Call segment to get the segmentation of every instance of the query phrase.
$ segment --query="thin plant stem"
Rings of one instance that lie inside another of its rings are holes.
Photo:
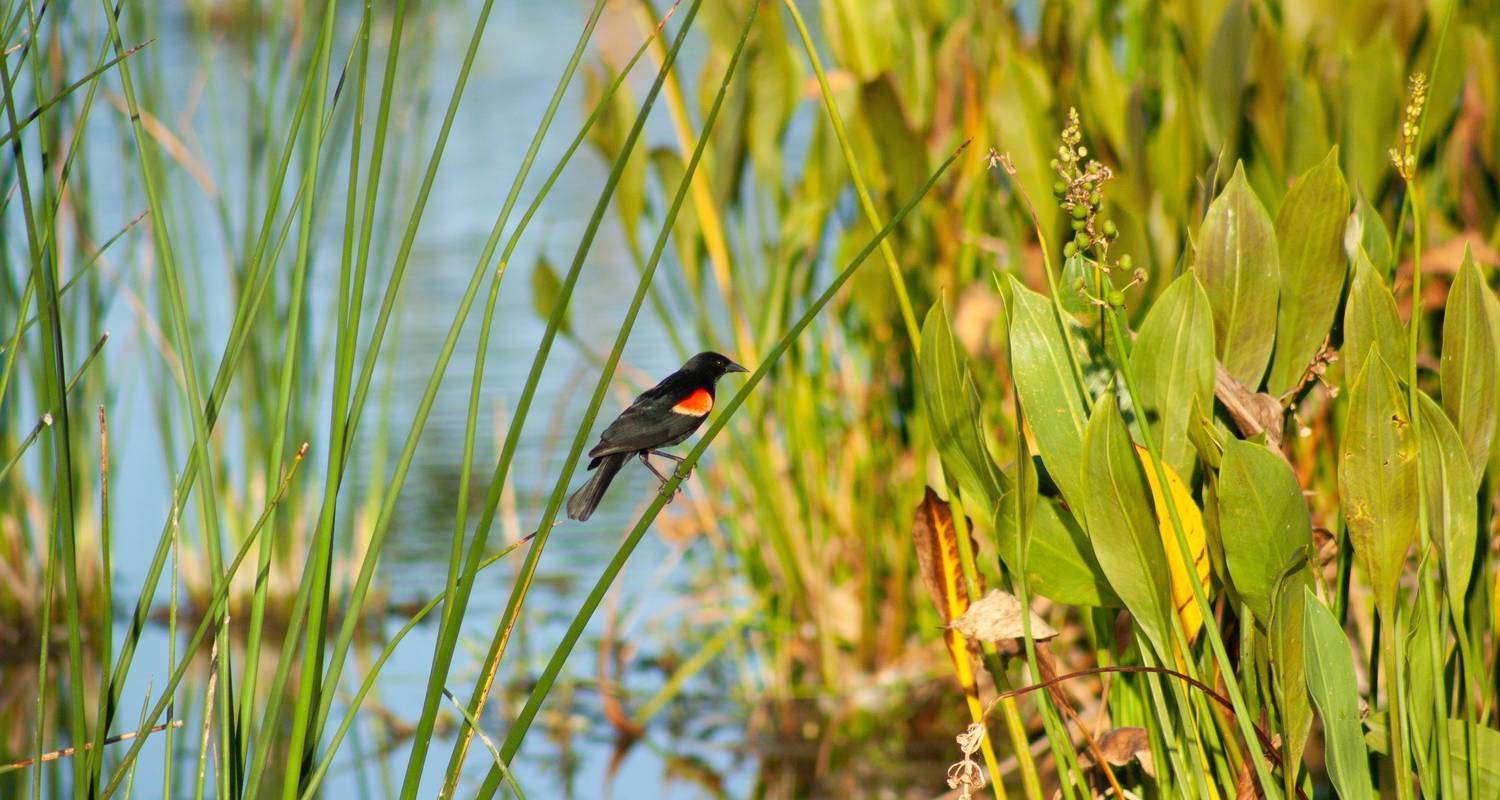
[[[681,482],[683,471],[676,471],[628,534],[580,608],[537,682],[525,706],[513,722],[501,749],[502,758],[511,759],[519,749],[531,724],[554,684],[574,646],[606,593],[644,535]],[[768,352],[761,363],[708,426],[698,442],[683,459],[681,470],[691,469],[753,391],[791,346],[880,244],[925,196],[962,152],[962,147],[944,161],[915,194],[853,258]],[[500,779],[497,771],[492,770],[477,795],[484,800],[492,797]]]
[[[598,381],[561,473],[537,527],[538,532],[517,577],[469,703],[476,716],[482,708],[492,679],[505,651],[566,490],[624,346],[680,208],[722,102],[724,90],[741,53],[738,47],[705,123],[704,133],[690,160],[646,268],[639,279],[637,291],[617,335],[615,346]],[[699,10],[702,0],[694,0],[687,10],[679,30],[627,136],[558,295],[526,389],[534,392],[534,381],[565,314],[584,261],[633,148],[640,139],[649,113],[659,96]],[[466,727],[460,733],[445,773],[444,796],[453,793],[472,734]],[[506,446],[513,454],[514,435],[507,434]],[[523,393],[523,401],[529,403],[531,397]]]

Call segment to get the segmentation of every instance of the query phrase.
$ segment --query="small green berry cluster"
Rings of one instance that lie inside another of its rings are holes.
[[[1398,174],[1409,183],[1415,177],[1417,152],[1419,145],[1421,119],[1427,99],[1428,83],[1424,73],[1415,73],[1409,78],[1410,98],[1406,107],[1398,146],[1390,149],[1389,153],[1393,164]]]
[[[1088,149],[1080,144],[1082,139],[1079,117],[1076,109],[1069,109],[1067,125],[1062,132],[1062,141],[1058,148],[1058,157],[1051,161],[1051,167],[1060,175],[1053,187],[1054,198],[1069,215],[1074,238],[1065,243],[1063,253],[1066,259],[1096,246],[1106,248],[1120,233],[1113,220],[1099,218],[1103,197],[1103,186],[1112,176],[1112,170],[1096,161],[1087,160]]]

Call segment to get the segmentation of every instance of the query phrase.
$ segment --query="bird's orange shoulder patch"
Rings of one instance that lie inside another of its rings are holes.
[[[684,399],[673,406],[671,410],[676,413],[694,416],[702,416],[709,413],[713,405],[713,397],[708,391],[699,387]]]

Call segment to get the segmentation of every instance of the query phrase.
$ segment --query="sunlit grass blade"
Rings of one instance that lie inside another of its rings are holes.
[[[603,9],[603,3],[597,2],[574,49],[570,65],[561,78],[513,181],[504,204],[475,267],[437,358],[396,466],[395,474],[387,483],[386,496],[380,508],[369,548],[350,597],[351,606],[359,606],[374,576],[377,559],[410,468],[419,442],[466,320],[502,232],[556,111]],[[329,669],[330,687],[338,681],[347,651],[354,634],[354,617],[349,617],[339,632]],[[323,728],[332,709],[332,693],[328,693],[318,707],[317,726]],[[450,586],[456,569],[456,555],[460,550],[463,523],[461,512],[458,523],[460,534],[453,547],[455,556],[450,564]],[[502,270],[497,271],[490,292],[492,299],[498,291]],[[472,453],[472,425],[464,452]],[[474,393],[481,373],[476,372],[474,380]],[[444,620],[450,617],[450,608],[445,608]],[[479,351],[483,354],[483,335]]]
[[[475,732],[492,756],[494,767],[499,771],[506,783],[519,800],[524,800],[525,795],[520,788],[492,740],[482,729],[478,721],[451,692],[444,688],[443,696],[447,698],[464,719],[469,728]]]
[[[681,481],[680,471],[673,475],[659,495],[653,499],[627,536],[580,608],[537,682],[525,706],[514,721],[501,749],[501,758],[514,759],[532,722],[549,693],[579,637],[616,577]],[[943,162],[920,189],[859,252],[776,343],[750,375],[740,390],[725,404],[683,460],[681,470],[690,470],[753,391],[803,332],[849,280],[868,257],[922,199],[958,157],[956,152]],[[480,798],[490,798],[498,786],[499,774],[492,770],[480,792]]]
[[[247,534],[238,551],[228,564],[222,579],[215,581],[213,594],[203,611],[199,622],[188,642],[181,660],[172,664],[172,671],[161,698],[148,714],[142,719],[138,734],[155,725],[156,721],[174,700],[174,693],[188,670],[210,627],[221,628],[222,608],[227,603],[230,586],[230,579],[250,551],[277,507],[286,496],[289,487],[308,449],[305,443],[297,452],[284,474],[274,495],[270,498],[255,524]],[[103,798],[111,796],[127,773],[145,740],[137,737],[117,766],[117,771],[102,791]],[[169,767],[166,774],[172,774]]]
[[[480,713],[489,694],[490,685],[520,613],[522,605],[570,479],[628,334],[632,327],[676,214],[679,210],[720,105],[726,79],[705,122],[706,129],[670,209],[653,254],[639,280],[638,288],[575,439],[537,528],[537,534],[522,565],[487,654],[469,704],[474,713]],[[641,137],[645,124],[695,20],[701,1],[695,0],[687,10],[677,34],[638,113],[616,159],[556,299],[499,462],[493,480],[504,480],[517,443],[522,422],[533,398],[554,339],[563,322],[581,270],[632,151]],[[443,794],[454,792],[472,734],[465,728],[456,742],[445,773]],[[492,492],[478,525],[485,530],[493,522],[496,494]]]

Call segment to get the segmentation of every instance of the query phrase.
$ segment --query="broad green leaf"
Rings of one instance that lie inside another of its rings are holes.
[[[1163,492],[1157,480],[1149,452],[1146,448],[1136,445],[1135,449],[1150,490],[1161,544],[1169,567],[1172,607],[1179,617],[1187,639],[1192,640],[1202,625],[1202,614],[1195,597],[1191,581],[1196,579],[1206,596],[1210,587],[1210,568],[1204,519],[1188,488],[1168,464],[1163,470],[1170,498],[1177,512],[1188,554],[1193,565],[1191,575],[1184,561],[1182,551],[1168,505],[1168,494]]]
[[[1259,388],[1273,349],[1276,326],[1276,301],[1280,284],[1279,257],[1274,230],[1269,215],[1246,181],[1242,165],[1237,165],[1233,177],[1211,205],[1200,229],[1196,262],[1192,266],[1207,295],[1213,312],[1216,354],[1228,372],[1252,391]]]
[[[1309,694],[1323,722],[1326,767],[1331,781],[1342,800],[1375,800],[1367,763],[1368,753],[1361,733],[1359,707],[1360,695],[1348,640],[1332,614],[1316,597],[1309,588],[1304,588],[1303,623],[1306,654],[1305,673]]]
[[[1262,445],[1235,439],[1226,444],[1218,478],[1218,521],[1222,537],[1226,564],[1237,591],[1260,623],[1269,629],[1273,594],[1277,577],[1283,566],[1311,543],[1311,521],[1297,478],[1283,459]]]
[[[1464,600],[1468,588],[1478,537],[1476,506],[1477,486],[1470,472],[1465,447],[1459,434],[1437,403],[1422,392],[1419,399],[1420,429],[1420,455],[1430,531],[1441,552],[1447,599],[1456,621],[1464,618]]]
[[[1288,192],[1275,219],[1281,281],[1275,350],[1267,386],[1269,393],[1279,396],[1296,387],[1327,337],[1337,311],[1347,271],[1343,237],[1349,210],[1349,191],[1338,165],[1338,147],[1334,147],[1323,161],[1299,177]]]
[[[1086,492],[1082,471],[1085,428],[1088,423],[1082,395],[1071,368],[1067,348],[1072,344],[1063,334],[1052,305],[1045,297],[1022,286],[1014,277],[1010,277],[1011,312],[1009,334],[1012,373],[1025,415],[1045,467],[1070,507],[1082,510]]]
[[[1022,511],[1028,526],[1025,572],[1029,592],[1039,594],[1059,603],[1084,606],[1120,605],[1095,559],[1086,535],[1072,513],[1052,498],[1039,498],[1036,462],[1030,454],[1026,439],[1023,435],[1018,442],[1018,471],[1006,474],[1008,489],[1002,497],[994,525],[1001,558],[1014,575],[1022,574]]]
[[[1391,238],[1384,221],[1380,216],[1378,210],[1371,206],[1365,198],[1363,191],[1356,189],[1356,199],[1352,225],[1356,238],[1352,243],[1346,233],[1346,248],[1348,256],[1354,260],[1358,247],[1362,246],[1376,272],[1384,280],[1392,275],[1394,268]]]
[[[1500,355],[1492,335],[1485,297],[1490,291],[1466,248],[1465,257],[1448,295],[1443,322],[1443,336],[1440,371],[1443,406],[1466,445],[1469,460],[1476,483],[1483,475],[1496,429],[1496,395],[1500,382]]]
[[[922,357],[920,361],[921,390],[925,400],[929,424],[935,444],[945,466],[954,476],[962,492],[965,506],[979,519],[993,520],[1004,488],[1004,479],[989,452],[983,432],[980,399],[964,355],[953,336],[942,300],[932,306],[924,322],[922,333]]]
[[[1056,501],[1049,498],[1038,498],[1030,513],[1031,535],[1025,570],[1030,591],[1062,604],[1092,607],[1122,605],[1098,563],[1088,538],[1077,519]],[[1002,501],[1002,510],[996,526],[1001,555],[1009,569],[1019,574],[1019,535],[1014,514],[1014,498],[1017,493],[1013,489]]]
[[[1193,445],[1188,436],[1190,413],[1195,400],[1204,408],[1212,408],[1215,370],[1212,311],[1204,291],[1191,272],[1176,278],[1156,300],[1142,323],[1129,359],[1140,393],[1144,416],[1161,448],[1165,462],[1181,476],[1191,476],[1195,462]]]
[[[1382,359],[1372,351],[1351,388],[1346,428],[1339,449],[1338,482],[1350,541],[1371,586],[1382,617],[1390,621],[1395,610],[1397,587],[1407,552],[1417,534],[1418,513],[1417,444],[1399,385]]]
[[[1310,546],[1293,555],[1276,579],[1273,591],[1272,612],[1268,627],[1271,654],[1282,723],[1281,730],[1286,764],[1300,765],[1312,722],[1306,681],[1304,608],[1306,593],[1313,585],[1307,557]],[[1288,796],[1293,796],[1296,774],[1294,770],[1289,774]]]
[[[1359,248],[1356,253],[1350,289],[1344,312],[1342,356],[1346,365],[1345,376],[1354,376],[1359,374],[1372,347],[1397,374],[1407,375],[1407,342],[1393,295],[1363,249]]]
[[[1151,495],[1142,466],[1113,396],[1108,396],[1096,404],[1087,428],[1084,470],[1089,488],[1084,505],[1088,533],[1096,558],[1115,591],[1159,655],[1172,654],[1170,637],[1171,589],[1165,577],[1169,569],[1152,506]]]
[[[562,288],[562,283],[555,268],[543,252],[538,257],[531,274],[533,306],[539,317],[544,320],[549,319],[554,309]],[[570,319],[571,309],[566,309],[559,329],[565,334],[572,332]]]

